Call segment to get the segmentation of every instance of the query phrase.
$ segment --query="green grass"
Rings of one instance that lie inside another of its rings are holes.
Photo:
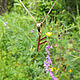
[[[4,14],[3,16],[0,16],[0,80],[50,80],[48,74],[45,73],[44,66],[43,66],[45,58],[46,58],[45,49],[47,43],[44,44],[40,46],[40,49],[38,53],[37,51],[38,33],[34,23],[31,18],[32,17],[22,15],[12,12],[8,14]],[[49,43],[54,47],[51,50],[50,48],[51,55],[51,59],[53,63],[54,67],[56,67],[56,71],[53,71],[54,75],[59,79],[57,80],[80,80],[80,27],[79,29],[80,25],[80,16],[79,16],[75,18],[74,23],[68,25],[67,26],[66,21],[62,20],[63,21],[57,20],[56,24],[53,22],[49,23],[48,18],[45,23],[44,25],[43,23],[43,36],[45,36],[45,33],[49,31],[51,26],[53,28],[51,32],[54,34],[49,38],[47,38]],[[8,22],[7,26],[4,26],[4,22]],[[33,34],[31,34],[30,30],[34,30]],[[71,68],[72,72],[70,73],[69,71]],[[62,22],[62,26],[61,24]]]

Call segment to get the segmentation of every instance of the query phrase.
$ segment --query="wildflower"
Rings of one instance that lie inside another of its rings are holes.
[[[53,67],[54,70],[56,70],[56,67]]]
[[[76,53],[75,49],[74,51],[73,49],[73,53]]]
[[[57,80],[57,77],[56,79],[51,71],[50,70],[49,77],[52,76],[52,80]]]
[[[31,33],[35,32],[33,31],[35,30],[31,30]]]
[[[72,72],[71,68],[68,72],[72,73],[70,72]]]
[[[51,32],[53,28],[51,26],[50,28]]]
[[[50,68],[52,73],[53,69],[53,68]]]
[[[57,67],[53,67],[49,69],[51,69],[51,72],[57,69],[55,68]]]
[[[53,69],[49,67],[51,66],[52,68],[53,66],[52,62],[50,58],[50,54],[49,49],[53,47],[49,45],[49,42],[48,44],[45,49],[46,49],[47,54],[46,59],[44,62],[44,65],[46,73],[47,75],[49,72],[49,78],[51,76],[53,80],[57,80],[57,77],[56,79],[51,71],[53,71],[50,69]]]
[[[4,22],[4,26],[7,26],[8,22]]]
[[[53,32],[47,32],[46,35],[47,37],[51,37],[52,33]]]

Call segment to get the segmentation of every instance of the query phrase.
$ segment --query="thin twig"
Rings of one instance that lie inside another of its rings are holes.
[[[20,2],[28,13],[33,19],[36,24],[37,22],[30,12],[29,11],[25,6],[21,0],[19,0]],[[44,22],[49,14],[53,8],[57,0],[56,0],[48,12],[44,19],[41,23],[45,23]]]
[[[56,0],[48,12],[44,19],[41,23],[45,23],[44,22],[49,14],[53,8],[57,0]]]
[[[48,40],[44,41],[41,43],[40,44],[40,45],[46,42],[48,42],[46,41]]]
[[[37,48],[37,53],[39,50],[40,40],[41,36],[39,33],[38,45]]]
[[[28,13],[33,19],[36,24],[37,22],[34,17],[33,17],[29,11],[25,6],[21,0],[19,0],[20,2]]]

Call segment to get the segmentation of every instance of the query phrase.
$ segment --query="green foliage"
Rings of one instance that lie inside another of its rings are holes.
[[[33,25],[29,25],[25,19],[21,18],[20,17],[18,14],[12,13],[8,15],[6,13],[4,17],[1,17],[0,22],[1,22],[0,27],[1,25],[0,34],[1,34],[0,39],[0,65],[1,63],[0,67],[0,71],[1,73],[0,77],[1,77],[0,79],[2,80],[6,79],[5,80],[9,79],[8,80],[14,79],[14,80],[18,79],[20,80],[25,79],[23,80],[29,79],[27,80],[32,79],[36,79],[40,78],[41,74],[43,74],[44,70],[38,66],[41,66],[42,65],[44,61],[41,59],[44,58],[44,53],[43,56],[39,55],[36,50],[37,44],[37,40],[38,36],[36,29],[32,35],[30,31],[31,30],[34,28]],[[7,26],[4,26],[4,22],[8,21],[6,22],[8,22]]]
[[[53,79],[49,78],[49,75],[45,73],[44,68],[44,61],[46,57],[46,53],[45,48],[47,43],[40,45],[40,49],[38,53],[37,51],[38,33],[37,29],[35,27],[35,23],[34,23],[32,18],[27,14],[22,6],[19,2],[18,0],[14,0],[14,7],[12,8],[10,13],[6,13],[2,15],[4,16],[0,16],[0,80],[51,80]],[[75,16],[74,17],[75,13],[73,14],[72,15],[73,11],[71,12],[67,11],[65,7],[67,5],[66,0],[58,0],[57,4],[55,6],[43,25],[43,35],[41,36],[45,36],[45,33],[50,31],[54,34],[49,38],[47,38],[49,43],[54,47],[50,50],[51,54],[51,59],[54,65],[53,67],[56,67],[56,70],[52,72],[55,74],[53,75],[59,79],[57,80],[80,80],[80,20],[78,4],[80,3],[78,1],[76,5],[77,5],[77,15]],[[39,23],[41,21],[45,18],[42,16],[45,16],[54,1],[46,0],[23,0],[24,4],[25,4],[36,19]],[[31,30],[34,30],[33,34],[32,32],[31,34]],[[5,26],[5,22],[9,22],[6,24]],[[69,70],[72,70],[72,72],[69,72]],[[52,30],[50,29],[51,27],[52,29]],[[9,7],[10,9],[10,4]],[[74,4],[73,2],[72,4]]]

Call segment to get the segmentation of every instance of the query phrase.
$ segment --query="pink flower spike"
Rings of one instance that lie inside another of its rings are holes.
[[[49,78],[51,75],[52,79],[53,80],[57,80],[57,77],[56,79],[51,71],[50,67],[53,67],[52,61],[51,61],[49,49],[53,47],[49,45],[49,42],[45,49],[47,54],[46,59],[44,62],[44,67],[47,75],[49,72]]]

